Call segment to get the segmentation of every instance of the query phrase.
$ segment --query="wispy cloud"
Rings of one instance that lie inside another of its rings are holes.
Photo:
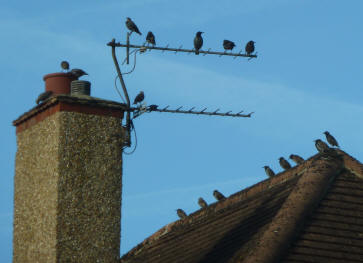
[[[171,194],[176,195],[189,195],[195,193],[199,193],[202,191],[208,191],[206,190],[212,191],[217,187],[222,187],[227,188],[230,186],[234,186],[238,185],[242,187],[254,182],[254,179],[252,179],[246,180],[244,177],[243,179],[215,182],[202,185],[187,187],[176,188],[159,191],[155,191],[146,193],[132,194],[125,197],[130,201],[132,201],[138,199],[145,199],[145,200],[151,197],[156,198],[160,198],[171,195]]]

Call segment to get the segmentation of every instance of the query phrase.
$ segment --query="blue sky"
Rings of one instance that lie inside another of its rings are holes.
[[[363,115],[362,32],[362,2],[357,0],[345,1],[324,0],[316,1],[261,0],[253,1],[206,1],[126,0],[122,1],[64,1],[60,2],[38,1],[4,2],[0,11],[2,92],[0,99],[2,109],[1,120],[1,162],[3,169],[0,192],[0,252],[4,262],[11,262],[14,161],[16,149],[15,129],[10,122],[32,107],[37,96],[44,88],[43,75],[59,71],[59,62],[67,59],[72,67],[83,68],[89,75],[86,79],[92,82],[92,96],[120,101],[113,85],[115,71],[107,42],[114,38],[118,41],[125,41],[125,18],[130,17],[135,21],[143,35],[132,35],[131,43],[142,44],[149,29],[155,33],[157,45],[163,46],[192,48],[195,32],[204,31],[204,49],[222,50],[223,38],[235,41],[238,52],[250,40],[256,41],[257,59],[251,60],[212,56],[200,56],[153,51],[138,56],[136,70],[124,78],[132,99],[142,89],[146,94],[145,102],[151,104],[191,107],[251,112],[256,112],[252,119],[152,113],[143,115],[135,120],[139,144],[135,153],[124,158],[121,255],[163,226],[178,219],[174,209],[181,208],[190,213],[198,209],[197,200],[200,196],[213,203],[212,190],[218,189],[227,196],[266,178],[262,166],[270,165],[276,172],[280,171],[277,158],[295,153],[307,158],[315,153],[313,139],[324,138],[322,132],[329,130],[337,139],[344,150],[362,161],[363,127],[360,121]],[[124,49],[118,49],[119,58],[124,56]]]

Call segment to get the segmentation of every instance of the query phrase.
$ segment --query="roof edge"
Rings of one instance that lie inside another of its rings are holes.
[[[342,155],[345,168],[355,175],[361,179],[363,179],[363,164],[345,152],[339,149],[336,149],[336,151]]]
[[[150,236],[144,239],[143,241],[121,256],[121,262],[127,262],[127,258],[131,257],[137,254],[140,249],[144,249],[144,246],[150,245],[156,241],[161,238],[166,234],[180,227],[184,227],[198,220],[202,220],[206,216],[211,213],[215,213],[227,207],[232,203],[241,202],[250,198],[270,188],[278,185],[288,180],[292,179],[293,176],[298,176],[306,169],[304,165],[300,165],[292,168],[291,170],[283,172],[273,177],[257,183],[238,192],[231,195],[224,200],[215,202],[211,204],[205,209],[200,209],[188,215],[187,218],[178,220],[170,223],[164,226]]]

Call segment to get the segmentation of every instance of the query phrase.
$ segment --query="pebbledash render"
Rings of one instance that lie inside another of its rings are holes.
[[[88,96],[78,96],[58,95],[26,112],[14,122],[17,133],[17,151],[16,155],[13,250],[13,262],[118,262],[120,246],[122,170],[122,155],[123,131],[121,123],[125,106],[115,102],[96,99]]]

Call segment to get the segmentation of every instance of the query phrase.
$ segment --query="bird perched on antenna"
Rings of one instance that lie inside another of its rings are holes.
[[[183,219],[187,217],[187,214],[181,209],[177,209],[176,212],[177,210],[177,214],[181,220],[182,219]]]
[[[67,72],[68,72],[69,68],[69,63],[66,61],[62,61],[61,64],[61,68]]]
[[[250,41],[246,44],[245,49],[247,55],[250,55],[254,52],[255,48],[254,44],[255,42],[251,40],[252,41]]]
[[[290,169],[291,167],[291,166],[287,160],[282,157],[279,158],[279,163],[282,168],[286,170]]]
[[[42,93],[41,93],[38,97],[36,101],[37,105],[38,104],[46,100],[52,96],[53,94],[53,92],[51,91],[46,91]]]
[[[217,201],[220,201],[225,199],[225,196],[217,190],[214,190],[213,192],[213,196],[215,197]]]
[[[150,31],[149,31],[146,37],[146,41],[147,43],[153,45],[151,46],[155,46],[156,45],[155,38],[154,34]]]
[[[328,131],[325,131],[324,133],[329,144],[333,146],[333,147],[335,146],[339,148],[338,142],[336,140]]]
[[[330,148],[326,143],[319,139],[318,139],[316,140],[315,141],[315,145],[317,149],[320,153],[322,153],[326,152],[330,150]]]
[[[144,97],[144,93],[145,92],[141,91],[140,92],[135,98],[133,104],[141,103],[143,101],[145,96]]]
[[[142,35],[135,23],[130,19],[132,18],[127,17],[126,23],[126,27],[131,31],[130,35],[133,32],[135,32],[139,34],[140,35]]]
[[[69,72],[78,80],[79,77],[86,75],[88,75],[86,72],[81,69],[80,69],[74,68],[76,69],[73,69]]]
[[[231,41],[227,40],[224,40],[223,42],[223,46],[225,50],[226,53],[226,50],[231,50],[232,53],[232,49],[235,47],[235,43]]]
[[[151,104],[153,105],[149,105],[148,108],[149,111],[153,111],[157,110],[158,106],[159,105]]]
[[[205,200],[201,197],[198,199],[198,203],[201,208],[205,208],[209,206],[208,205]]]
[[[263,168],[264,168],[266,173],[270,178],[275,176],[275,174],[273,170],[268,166],[264,166]]]
[[[195,39],[194,37],[194,42],[195,54],[197,55],[199,54],[199,50],[200,50],[203,44],[202,32],[203,33],[205,32],[198,31],[196,34]]]
[[[304,161],[305,160],[301,157],[297,155],[291,154],[289,157],[290,159],[294,161],[297,165],[302,164]]]

